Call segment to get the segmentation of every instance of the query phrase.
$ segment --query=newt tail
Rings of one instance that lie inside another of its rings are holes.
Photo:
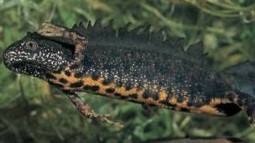
[[[94,25],[90,24],[86,27],[81,24],[73,26],[71,29],[51,24],[44,24],[42,28],[37,32],[33,33],[29,33],[23,38],[8,47],[4,54],[4,60],[6,67],[16,72],[38,77],[49,82],[67,94],[82,114],[88,117],[104,121],[108,118],[93,113],[87,104],[82,104],[75,93],[78,92],[87,92],[137,103],[152,106],[187,112],[206,114],[217,116],[229,116],[234,115],[240,111],[245,111],[249,118],[249,123],[254,123],[254,108],[255,100],[254,96],[241,91],[237,87],[231,79],[224,74],[213,71],[206,63],[203,53],[201,52],[202,44],[200,43],[191,46],[187,52],[182,51],[183,42],[183,38],[169,38],[165,40],[161,34],[145,32],[141,34],[137,34],[135,30],[129,32],[126,26],[116,31],[110,26],[102,27],[98,22]]]

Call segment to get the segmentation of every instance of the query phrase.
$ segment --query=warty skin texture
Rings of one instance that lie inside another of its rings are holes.
[[[146,34],[138,35],[133,32],[129,32],[124,28],[119,30],[117,36],[115,31],[108,27],[104,28],[97,25],[86,28],[80,25],[75,25],[70,31],[74,32],[88,40],[88,44],[83,54],[83,58],[78,65],[72,66],[68,65],[74,61],[74,44],[70,39],[41,36],[35,33],[29,34],[24,38],[10,46],[4,54],[5,65],[10,69],[19,73],[23,73],[41,78],[49,82],[65,92],[69,92],[73,93],[83,91],[143,104],[167,108],[179,111],[202,113],[219,116],[228,116],[233,115],[243,110],[248,114],[250,123],[253,123],[254,105],[254,97],[240,91],[222,74],[213,71],[207,67],[203,60],[203,54],[197,52],[197,48],[201,48],[200,44],[194,45],[189,52],[181,51],[182,39],[172,39],[163,41],[162,37],[151,34]],[[16,66],[20,61],[22,65]],[[33,43],[33,45],[28,44]],[[193,56],[197,57],[191,58]]]

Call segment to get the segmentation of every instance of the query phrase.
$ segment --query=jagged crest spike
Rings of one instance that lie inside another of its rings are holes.
[[[140,25],[136,27],[132,29],[131,29],[130,33],[141,33],[143,31],[141,31],[143,27],[143,25]]]
[[[86,36],[86,32],[85,29],[86,29],[82,22],[77,23],[79,24],[74,24],[74,26],[70,29],[73,31],[77,33],[82,36]]]
[[[131,23],[127,23],[129,24],[125,24],[124,26],[117,29],[118,35],[120,35],[127,34],[127,33],[129,30]]]
[[[93,27],[93,22],[92,21],[88,21],[87,29],[88,28]]]
[[[199,62],[204,56],[201,41],[199,44],[195,44],[189,48],[188,52],[184,53],[183,49],[185,41],[185,38],[171,37],[166,34],[167,30],[163,28],[159,30],[155,31],[151,29],[151,25],[140,25],[132,29],[130,23],[116,29],[113,26],[113,20],[108,22],[108,24],[104,26],[100,20],[96,20],[93,25],[91,21],[88,22],[87,26],[85,26],[81,23],[77,23],[70,29],[79,34],[88,38],[89,44],[102,44],[105,46],[109,45],[110,46],[116,46],[120,48],[124,48],[124,47],[144,49],[148,50],[159,51],[163,53],[169,53],[175,56],[179,56],[184,57],[187,59],[194,59]],[[191,56],[195,54],[197,56]]]

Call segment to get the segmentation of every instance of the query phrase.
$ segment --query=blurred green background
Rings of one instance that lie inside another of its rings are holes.
[[[90,94],[80,94],[98,113],[110,113],[113,120],[120,121],[126,126],[120,129],[101,123],[96,122],[82,117],[74,108],[67,98],[59,91],[42,81],[32,77],[14,74],[5,68],[3,64],[2,57],[3,52],[7,46],[24,36],[29,31],[34,31],[38,29],[42,22],[53,22],[65,26],[70,27],[75,23],[81,21],[87,23],[89,19],[94,23],[98,18],[104,24],[109,23],[112,19],[115,29],[129,23],[134,27],[151,24],[153,30],[164,29],[168,35],[182,37],[186,38],[185,48],[198,41],[202,41],[204,45],[204,51],[208,53],[208,57],[212,60],[216,68],[220,70],[235,64],[246,61],[255,61],[255,50],[253,46],[255,45],[255,1],[251,0],[181,0],[130,0],[126,1],[118,0],[71,0],[67,1],[61,0],[0,0],[0,95],[0,142],[41,142],[45,143],[56,142],[71,142],[75,143],[88,142],[94,142],[115,143],[122,142],[126,143],[135,142],[147,142],[151,140],[156,140],[189,137],[233,137],[240,138],[248,142],[255,142],[255,134],[252,128],[248,124],[246,116],[242,113],[236,116],[229,118],[224,118],[201,116],[175,112],[163,109],[155,109],[150,113],[144,111],[141,105],[106,98]]]

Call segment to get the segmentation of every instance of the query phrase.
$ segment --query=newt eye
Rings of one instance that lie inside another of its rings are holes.
[[[27,43],[26,41],[26,45],[25,43],[26,48],[31,50],[35,50],[37,47],[38,46],[36,42],[32,41],[28,41]]]

